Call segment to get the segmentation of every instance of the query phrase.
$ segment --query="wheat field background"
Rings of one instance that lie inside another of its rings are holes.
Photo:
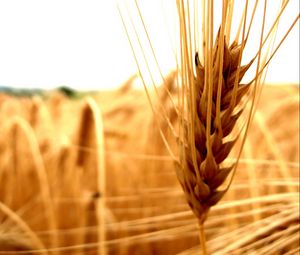
[[[183,193],[177,180],[173,163],[164,146],[144,91],[132,88],[130,81],[115,91],[104,91],[77,99],[71,99],[56,91],[43,98],[38,96],[21,98],[0,94],[0,254],[193,254],[199,254],[199,245],[197,223],[187,205]],[[251,127],[232,187],[222,201],[212,209],[211,215],[205,224],[209,252],[215,254],[298,254],[299,250],[299,87],[291,85],[265,86],[261,96],[261,101]],[[160,86],[159,95],[165,105],[172,123],[176,124],[176,118],[164,91]],[[168,139],[170,146],[176,148],[174,139],[170,133]]]

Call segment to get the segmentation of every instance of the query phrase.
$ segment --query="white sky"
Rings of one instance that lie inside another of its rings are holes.
[[[95,0],[0,0],[0,85],[23,88],[28,87],[33,87],[49,89],[62,85],[66,85],[78,89],[100,89],[118,86],[136,72],[136,66],[114,1]],[[293,32],[270,66],[268,78],[268,82],[299,82],[299,25]],[[157,39],[161,42],[163,37],[167,36],[161,25],[164,20],[154,5],[147,5],[147,13],[153,22]],[[158,53],[170,51],[170,45],[166,44],[156,48]],[[291,0],[294,4],[293,10],[299,6],[299,0]],[[163,64],[169,68],[173,64],[167,62]],[[162,2],[157,0],[148,2],[158,4]],[[162,58],[162,62],[167,60]]]

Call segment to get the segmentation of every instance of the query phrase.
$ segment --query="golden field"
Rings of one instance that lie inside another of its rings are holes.
[[[0,254],[171,254],[199,254],[198,225],[188,206],[176,177],[174,165],[160,137],[158,125],[166,135],[170,145],[176,152],[176,140],[167,123],[159,116],[153,115],[144,91],[132,88],[129,82],[118,90],[110,91],[101,91],[84,98],[70,99],[59,93],[52,93],[46,97],[18,98],[0,93]],[[299,86],[264,86],[260,102],[248,135],[233,184],[223,200],[213,208],[205,224],[208,250],[212,254],[297,254],[299,250]],[[155,105],[163,104],[172,124],[176,125],[176,116],[163,88],[159,88],[159,95],[153,95]],[[234,160],[235,153],[229,159]]]

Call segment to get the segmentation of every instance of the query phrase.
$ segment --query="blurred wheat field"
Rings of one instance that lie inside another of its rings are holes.
[[[0,254],[193,254],[199,254],[198,225],[186,202],[176,176],[172,160],[165,148],[144,91],[132,88],[130,81],[118,90],[101,92],[81,99],[70,99],[56,92],[47,97],[17,98],[2,94],[0,96]],[[299,86],[264,86],[262,97],[251,127],[232,187],[221,202],[212,209],[210,216],[205,224],[208,249],[211,254],[298,254],[299,250]],[[167,110],[171,122],[176,125],[176,117],[164,89],[159,87],[159,96]],[[176,148],[175,138],[170,134],[167,138],[171,147]],[[160,120],[165,131],[169,133],[167,124]]]

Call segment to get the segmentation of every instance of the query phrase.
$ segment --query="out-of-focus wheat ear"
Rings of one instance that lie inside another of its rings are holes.
[[[137,76],[136,74],[134,75],[133,75],[126,81],[122,84],[118,90],[118,94],[123,94],[131,90],[133,86],[133,82],[136,80]]]
[[[72,156],[73,156],[69,162],[70,164],[69,168],[67,169],[68,173],[66,175],[66,182],[69,178],[73,178],[73,180],[70,184],[71,194],[74,198],[79,197],[84,197],[86,193],[92,192],[93,188],[90,187],[90,183],[92,183],[95,189],[95,174],[93,164],[95,164],[93,156],[94,151],[93,150],[94,137],[93,128],[94,123],[93,122],[92,114],[88,105],[84,101],[84,105],[82,106],[78,123],[79,124],[78,129],[74,131],[75,136],[73,144],[77,145],[73,147]],[[71,227],[85,228],[88,220],[87,211],[88,203],[75,203],[73,209],[74,213],[73,224],[75,224]],[[85,230],[77,233],[73,240],[71,242],[71,246],[73,243],[82,245],[85,242],[86,236]],[[76,254],[79,255],[84,252],[83,248],[76,250]]]
[[[47,226],[48,230],[52,231],[53,233],[49,242],[50,242],[51,247],[57,247],[58,242],[57,237],[56,229],[57,229],[55,212],[53,200],[51,196],[51,192],[47,174],[43,159],[40,151],[38,142],[33,130],[27,121],[19,117],[14,117],[7,125],[7,129],[15,133],[10,136],[14,145],[14,150],[18,149],[18,145],[20,145],[18,140],[18,136],[14,135],[17,131],[22,132],[26,140],[22,142],[28,145],[28,150],[30,153],[34,172],[33,173],[37,178],[38,182],[37,184],[40,194],[44,217],[47,219],[45,226]],[[29,176],[31,173],[25,172],[26,168],[22,169],[22,166],[19,165],[20,169],[14,169],[16,170],[15,174],[20,176],[25,175]],[[17,157],[21,156],[22,151],[18,151]],[[30,158],[27,159],[30,160]]]
[[[0,119],[1,123],[5,123],[13,116],[21,115],[21,104],[14,98],[9,97],[4,100],[1,106],[1,114]]]
[[[48,253],[46,250],[44,245],[40,239],[34,232],[26,223],[27,222],[23,221],[21,217],[4,204],[0,201],[0,212],[5,215],[10,222],[14,224],[13,226],[18,228],[18,231],[22,232],[20,234],[24,235],[27,242],[26,246],[23,244],[21,244],[21,248],[25,248],[28,250],[33,249],[31,250],[35,250],[38,249],[40,254],[44,254],[47,255]],[[5,234],[4,232],[3,236],[1,232],[0,239],[0,246],[1,251],[5,251],[6,250],[2,250],[6,248],[8,250],[14,251],[16,247],[18,247],[19,240],[16,241],[18,242],[13,242],[10,238],[6,240],[1,238],[4,237],[5,239]],[[0,226],[0,231],[1,229],[1,224]],[[27,243],[29,242],[30,244]]]
[[[46,137],[50,136],[51,133],[52,135],[54,130],[52,122],[53,124],[49,111],[45,103],[42,98],[36,96],[32,98],[32,103],[29,115],[29,122],[31,126],[35,131],[39,139],[37,140],[45,140],[45,136]]]
[[[96,102],[92,98],[88,98],[87,103],[92,114],[94,120],[95,144],[95,148],[97,156],[96,168],[97,174],[97,185],[99,193],[99,197],[96,203],[97,203],[96,207],[98,223],[98,239],[100,243],[99,250],[100,254],[107,255],[106,240],[106,182],[105,159],[105,153],[104,134],[102,114]]]
[[[83,192],[87,192],[91,194],[98,194],[91,203],[95,203],[97,214],[98,228],[97,237],[98,235],[99,248],[98,250],[99,254],[107,254],[106,243],[106,222],[105,218],[106,214],[106,183],[104,147],[103,122],[101,112],[97,104],[94,99],[88,98],[84,103],[81,114],[77,142],[78,148],[77,155],[75,159],[76,169],[81,172],[78,182]]]

